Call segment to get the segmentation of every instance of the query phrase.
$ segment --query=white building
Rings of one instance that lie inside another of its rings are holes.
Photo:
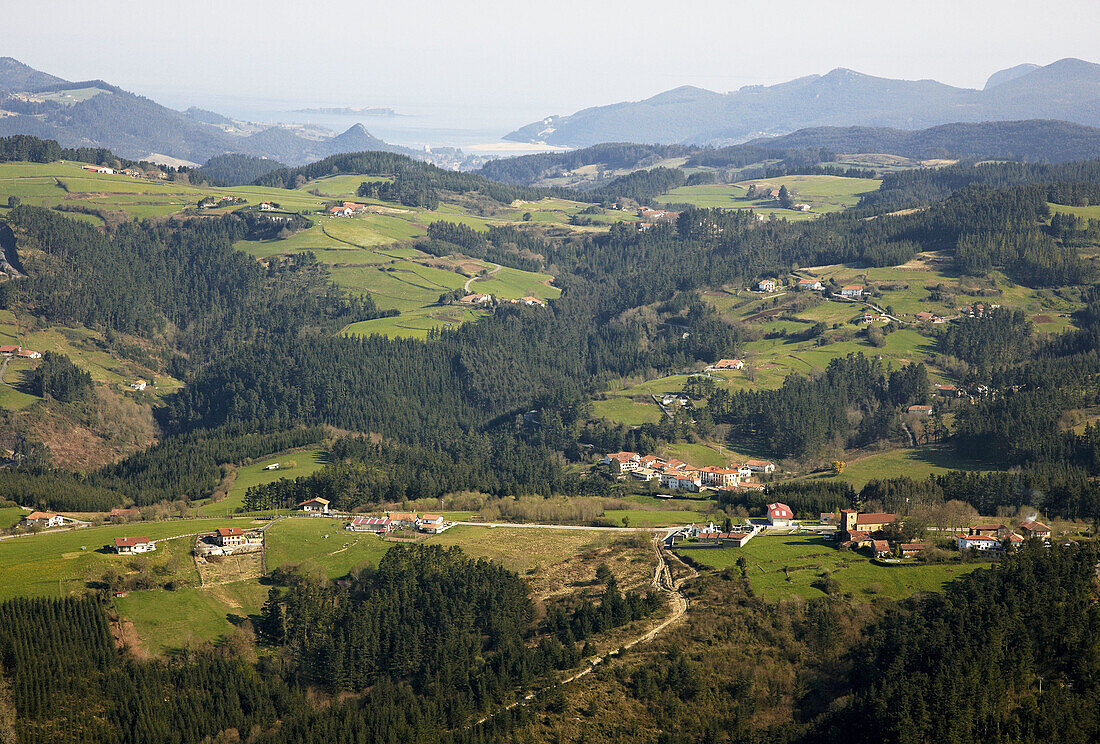
[[[115,538],[115,549],[117,553],[125,555],[156,551],[156,545],[147,537],[141,536],[139,537],[121,537]]]
[[[774,527],[786,527],[793,526],[795,523],[793,512],[790,507],[785,504],[778,502],[767,504],[768,518],[770,524]]]
[[[312,498],[298,504],[298,507],[305,512],[318,513],[328,513],[330,501],[322,498]]]

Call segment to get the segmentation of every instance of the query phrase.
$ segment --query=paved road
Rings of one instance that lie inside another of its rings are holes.
[[[680,620],[686,614],[688,603],[680,589],[684,582],[698,576],[697,572],[686,564],[681,563],[691,571],[688,575],[673,581],[665,558],[661,535],[654,535],[653,547],[657,560],[652,585],[656,589],[670,596],[671,614],[660,623],[639,636],[622,645],[620,649],[628,649],[640,643],[645,643],[652,640],[669,627]],[[548,686],[532,692],[484,717],[476,723],[480,724],[501,713],[532,701],[552,687]],[[584,668],[561,680],[560,685],[568,684],[593,672],[596,666],[606,661],[611,652],[592,657]],[[676,530],[663,529],[655,531],[669,534]],[[609,529],[607,528],[588,528],[592,529]]]
[[[475,276],[467,280],[464,285],[464,291],[469,292],[471,291],[470,286],[474,281],[481,277],[479,276]],[[498,264],[493,264],[495,268],[490,271],[489,275],[495,274],[503,268]]]

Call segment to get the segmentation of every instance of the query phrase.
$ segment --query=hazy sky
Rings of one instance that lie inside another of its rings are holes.
[[[2,0],[0,53],[71,80],[101,78],[173,106],[216,105],[227,98],[296,100],[308,105],[471,105],[497,112],[516,126],[547,113],[570,113],[585,106],[641,98],[686,83],[724,92],[748,84],[769,84],[842,66],[885,77],[932,78],[960,86],[980,87],[991,72],[1023,62],[1047,63],[1069,55],[1100,62],[1100,0],[911,0],[903,4],[886,0],[781,0],[615,1],[587,0],[440,2],[409,0],[349,2],[98,0]]]

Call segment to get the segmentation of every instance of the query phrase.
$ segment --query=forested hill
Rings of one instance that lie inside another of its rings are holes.
[[[530,200],[552,197],[586,200],[584,195],[569,189],[524,187],[498,183],[478,174],[453,171],[415,160],[408,156],[386,152],[366,151],[335,155],[301,167],[277,169],[256,179],[254,185],[282,188],[297,188],[315,179],[336,174],[391,177],[396,184],[394,196],[400,197],[400,192],[432,192],[445,191],[462,194],[476,191],[502,204],[508,204],[517,199]]]

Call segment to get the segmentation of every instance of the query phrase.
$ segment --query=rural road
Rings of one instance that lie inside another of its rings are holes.
[[[12,385],[4,380],[6,369],[10,360],[10,357],[4,357],[2,364],[0,364],[0,382],[11,387]]]
[[[480,276],[472,277],[465,282],[463,289],[467,292],[471,292],[470,286],[473,282],[480,278]],[[502,267],[498,264],[493,264],[495,268],[488,272],[488,275],[492,275],[497,273]]]
[[[686,614],[688,603],[680,588],[685,581],[696,577],[698,573],[689,566],[690,574],[673,582],[665,557],[660,536],[655,535],[652,544],[657,560],[652,585],[656,589],[669,595],[671,613],[667,618],[641,635],[621,645],[618,650],[626,650],[638,644],[651,641],[666,629],[681,619]],[[584,668],[561,680],[557,685],[564,685],[575,681],[593,672],[596,666],[606,661],[611,652],[592,657]],[[487,720],[501,713],[533,700],[554,686],[548,686],[532,692],[480,719],[477,724],[483,723]],[[609,529],[607,528],[588,528],[592,529]]]
[[[508,527],[546,529],[571,530],[604,531],[639,532],[659,532],[664,531],[668,528],[636,527],[592,526],[549,524],[521,523],[478,522],[458,521],[453,524],[457,525],[496,528],[504,528]]]

